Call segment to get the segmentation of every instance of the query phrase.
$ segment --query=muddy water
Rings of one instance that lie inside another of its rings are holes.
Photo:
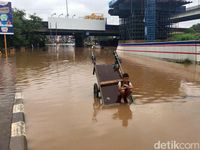
[[[28,144],[30,150],[106,150],[112,149],[119,150],[152,150],[155,142],[160,141],[164,142],[174,140],[178,142],[200,142],[199,130],[200,116],[200,79],[199,66],[185,66],[148,58],[139,57],[121,54],[124,69],[130,74],[134,87],[135,105],[124,105],[108,108],[104,108],[93,100],[93,85],[96,81],[96,77],[92,75],[92,65],[90,61],[90,49],[75,49],[72,47],[50,47],[44,50],[31,50],[17,53],[17,87],[23,90],[26,115],[26,120]],[[112,49],[96,50],[97,60],[98,63],[112,63]]]
[[[12,109],[14,100],[15,86],[15,74],[16,76],[15,67],[15,59],[14,57],[6,58],[0,56],[0,148],[1,150],[8,149],[9,145],[10,131],[10,126],[12,119]]]

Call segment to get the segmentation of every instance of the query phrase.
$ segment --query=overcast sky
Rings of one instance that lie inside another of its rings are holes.
[[[64,13],[62,14],[66,15],[66,0],[15,0],[11,0],[13,7],[26,10],[27,13],[31,14],[35,13],[37,14],[45,20],[46,20],[51,14],[56,13],[58,17],[58,15]],[[118,23],[118,18],[116,17],[112,17],[108,15],[108,4],[110,0],[67,0],[68,1],[69,15],[71,18],[74,14],[76,18],[83,17],[92,13],[99,13],[104,14],[104,16],[108,18],[109,23]]]
[[[35,13],[41,17],[45,20],[52,14],[55,13],[58,15],[62,13],[66,15],[66,0],[10,0],[12,3],[13,7],[15,7],[19,9],[25,9],[28,14],[32,14]],[[83,17],[92,13],[100,13],[104,14],[104,16],[108,18],[108,23],[113,24],[118,24],[118,18],[116,17],[112,17],[108,15],[108,4],[110,0],[68,0],[68,5],[70,18],[74,15],[77,15],[74,17]],[[180,27],[188,27],[192,25],[192,24],[199,23],[200,21],[200,20],[196,20],[196,21],[180,23],[177,25]],[[188,5],[188,6],[192,6],[197,5],[199,0],[190,0],[194,2],[193,3]],[[0,1],[4,1],[5,0],[0,0]]]

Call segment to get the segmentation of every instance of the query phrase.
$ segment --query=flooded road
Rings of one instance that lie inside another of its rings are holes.
[[[12,57],[7,59],[3,58],[2,59],[0,55],[0,150],[4,150],[8,149],[9,145],[10,131],[12,116],[12,107],[14,102],[15,88],[15,77],[16,73],[15,68],[15,58]]]
[[[121,54],[124,69],[130,74],[134,88],[135,104],[129,106],[124,105],[108,108],[104,108],[93,100],[93,85],[96,81],[96,77],[92,75],[93,67],[90,58],[91,49],[75,49],[72,47],[50,47],[43,51],[36,49],[17,53],[16,60],[17,74],[16,83],[16,87],[23,90],[26,119],[26,127],[29,150],[91,150],[109,150],[113,149],[118,150],[152,150],[155,142],[175,140],[179,142],[200,142],[200,137],[199,133],[200,129],[199,122],[200,124],[200,71],[199,66],[185,66],[153,59],[135,56],[133,57],[125,54]],[[112,54],[112,49],[96,50],[97,59],[97,63],[113,63]]]

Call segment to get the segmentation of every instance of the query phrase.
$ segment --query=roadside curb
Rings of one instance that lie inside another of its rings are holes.
[[[10,149],[11,150],[27,150],[27,141],[25,131],[25,119],[24,110],[23,97],[21,92],[17,92],[15,95],[15,99],[13,107],[13,115],[11,129]]]

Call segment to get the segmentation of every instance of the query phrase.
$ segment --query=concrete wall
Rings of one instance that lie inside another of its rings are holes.
[[[158,58],[169,59],[179,61],[183,61],[186,59],[190,59],[188,60],[200,62],[200,41],[188,41],[186,42],[162,42],[144,43],[130,43],[124,44],[122,43],[118,45],[117,51],[120,51],[134,54]]]
[[[57,29],[55,28],[59,29],[74,30],[90,30],[101,31],[105,31],[106,21],[107,20],[92,20],[88,19],[66,18],[65,18],[52,17],[48,18],[48,28],[51,29]]]
[[[198,52],[197,58],[197,62],[200,62],[200,46],[197,46],[197,54]]]

